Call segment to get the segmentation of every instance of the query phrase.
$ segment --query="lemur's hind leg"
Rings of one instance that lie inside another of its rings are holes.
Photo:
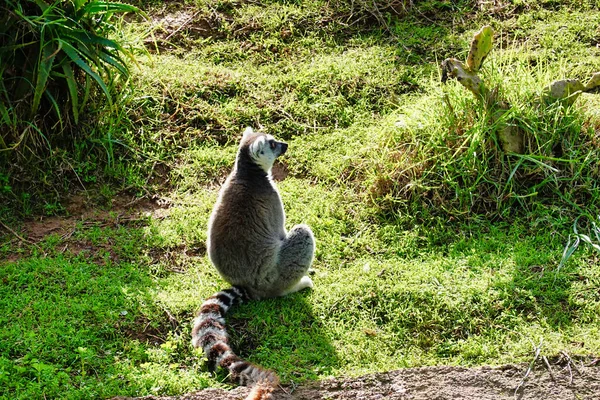
[[[280,249],[277,268],[280,273],[273,286],[280,289],[277,295],[282,296],[307,288],[313,288],[313,283],[311,278],[307,275],[313,260],[315,248],[315,242],[313,234],[310,228],[306,225],[296,225],[289,231],[285,240]]]

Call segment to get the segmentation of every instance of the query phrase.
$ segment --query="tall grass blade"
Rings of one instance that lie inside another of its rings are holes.
[[[91,79],[89,75],[85,75],[84,95],[82,100],[80,103],[80,113],[81,113],[89,100],[91,96],[91,90],[92,84]]]
[[[63,70],[68,88],[71,102],[72,109],[72,113],[74,118],[75,123],[78,123],[79,115],[79,111],[77,83],[71,66],[68,62],[63,65]]]
[[[98,1],[94,1],[86,4],[81,10],[79,15],[80,17],[86,14],[94,15],[97,14],[121,13],[132,12],[139,12],[138,8],[134,6],[126,4],[110,2]]]
[[[577,218],[573,224],[573,235],[575,239],[572,245],[571,242],[571,235],[569,235],[567,244],[564,248],[562,258],[558,266],[556,272],[557,276],[560,270],[572,255],[581,243],[582,242],[589,244],[596,251],[600,252],[600,233],[596,224],[592,220],[592,232],[599,243],[595,243],[590,237],[589,235],[583,234],[578,232],[577,223],[578,225],[579,218]],[[600,215],[598,218],[600,219]],[[556,275],[555,278],[556,281]]]
[[[515,155],[526,160],[530,161],[535,164],[543,168],[555,173],[559,172],[561,171],[543,162],[539,159],[541,157],[533,157],[529,155]]]
[[[592,232],[593,232],[595,236],[597,241],[600,242],[600,229],[596,224],[595,222],[592,222]],[[600,216],[598,216],[598,219],[600,219]]]
[[[46,89],[46,85],[51,72],[53,63],[57,52],[53,52],[49,47],[49,45],[45,45],[42,49],[41,53],[41,58],[38,64],[38,69],[35,88],[34,93],[34,99],[32,103],[31,109],[32,115],[37,112],[42,96]]]
[[[59,124],[60,122],[61,128],[63,128],[64,124],[64,123],[60,109],[58,103],[54,97],[51,92],[47,91],[45,94],[51,105],[55,111]],[[51,149],[51,146],[49,141],[48,140],[49,149]]]
[[[556,269],[554,281],[555,282],[561,269],[570,258],[575,251],[578,247],[580,243],[580,238],[576,234],[573,244],[571,244],[571,235],[569,235],[567,243],[563,251],[562,257],[560,262]]]
[[[2,101],[1,103],[0,101],[0,113],[1,121],[6,124],[9,125],[10,125],[10,119],[8,110]]]
[[[513,169],[512,170],[508,178],[505,187],[505,191],[506,189],[513,178],[518,169],[523,162],[524,158],[520,157],[517,163]]]
[[[594,249],[600,252],[600,245],[597,244],[593,242],[591,238],[587,235],[583,234],[579,234],[579,238],[584,242],[588,244]]]

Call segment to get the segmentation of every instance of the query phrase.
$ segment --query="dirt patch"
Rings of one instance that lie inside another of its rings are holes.
[[[279,182],[284,180],[289,174],[289,169],[286,163],[282,161],[276,161],[272,168],[272,177],[274,181]]]
[[[199,243],[193,246],[183,245],[165,249],[163,248],[149,248],[147,255],[150,257],[151,261],[150,265],[162,265],[170,273],[185,273],[190,263],[191,257],[198,258],[203,257],[206,253],[206,248],[205,243]]]
[[[0,233],[6,230],[9,242],[21,243],[20,251],[13,251],[5,257],[7,262],[14,262],[28,255],[35,249],[43,251],[38,245],[50,235],[54,235],[60,238],[60,253],[68,252],[75,255],[85,252],[95,255],[99,262],[105,257],[113,261],[119,261],[111,242],[100,244],[93,244],[90,240],[77,238],[76,232],[80,229],[85,229],[91,227],[101,227],[138,226],[146,224],[148,217],[159,219],[167,217],[169,213],[170,201],[156,196],[152,197],[148,196],[140,198],[128,195],[118,195],[113,198],[108,206],[101,207],[85,195],[73,195],[67,201],[65,206],[66,216],[38,216],[22,222],[19,228],[0,225]]]
[[[527,364],[496,367],[463,368],[459,367],[430,367],[406,369],[384,373],[368,375],[353,379],[332,379],[300,386],[294,390],[287,388],[280,389],[273,398],[277,400],[384,400],[454,400],[458,399],[495,400],[511,399],[552,400],[582,399],[591,400],[600,398],[600,368],[598,360],[580,360],[573,363],[566,363],[562,358],[550,364],[550,369],[540,360],[531,371],[524,384],[523,379],[529,366]],[[249,388],[239,387],[232,390],[210,389],[174,397],[164,397],[148,396],[137,400],[236,400],[243,399],[249,392]],[[517,386],[520,390],[515,394]]]
[[[217,38],[224,36],[220,29],[225,17],[221,14],[216,12],[204,13],[198,10],[192,9],[183,9],[158,12],[151,16],[151,24],[152,34],[145,39],[144,42],[149,50],[153,50],[156,46],[161,49],[171,50],[181,46],[191,46],[196,39],[201,39],[210,37]]]
[[[47,217],[41,216],[24,222],[22,232],[24,237],[34,243],[38,243],[50,234],[56,234],[66,240],[73,232],[78,224],[120,225],[149,216],[157,218],[162,218],[167,215],[169,203],[159,198],[136,198],[124,195],[116,196],[111,202],[110,208],[100,209],[83,195],[75,195],[70,198],[65,206],[68,216],[55,216]]]
[[[144,316],[137,317],[133,325],[116,325],[115,328],[121,331],[123,335],[131,339],[137,340],[140,342],[156,346],[158,346],[166,342],[170,333],[178,329],[180,325],[179,321],[169,312],[165,310],[165,315],[156,319],[158,320],[152,321]]]

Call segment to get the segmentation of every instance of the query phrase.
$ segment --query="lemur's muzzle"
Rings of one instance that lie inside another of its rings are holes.
[[[280,142],[281,150],[280,155],[282,155],[287,151],[288,145],[288,144],[284,142]]]

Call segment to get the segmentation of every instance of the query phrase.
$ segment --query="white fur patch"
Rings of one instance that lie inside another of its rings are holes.
[[[237,288],[234,286],[232,286],[231,289],[237,296],[237,297],[241,298],[243,295],[241,291]],[[221,293],[227,296],[233,301],[235,299],[231,295],[224,291]]]
[[[223,326],[225,323],[225,321],[223,317],[219,314],[212,312],[208,313],[202,313],[196,318],[199,324],[202,321],[207,320],[209,319],[214,320],[222,324]]]
[[[297,283],[290,288],[285,291],[280,295],[284,296],[302,290],[306,288],[313,288],[314,284],[312,280],[309,276],[303,276]]]
[[[259,157],[260,156],[260,152],[264,150],[263,149],[265,144],[265,136],[261,136],[257,138],[256,138],[252,144],[250,146],[250,150],[251,156],[255,159]]]
[[[276,155],[273,149],[270,148],[268,141],[274,138],[270,135],[265,135],[257,138],[250,146],[250,154],[252,158],[264,171],[268,173],[271,169],[276,158]]]

